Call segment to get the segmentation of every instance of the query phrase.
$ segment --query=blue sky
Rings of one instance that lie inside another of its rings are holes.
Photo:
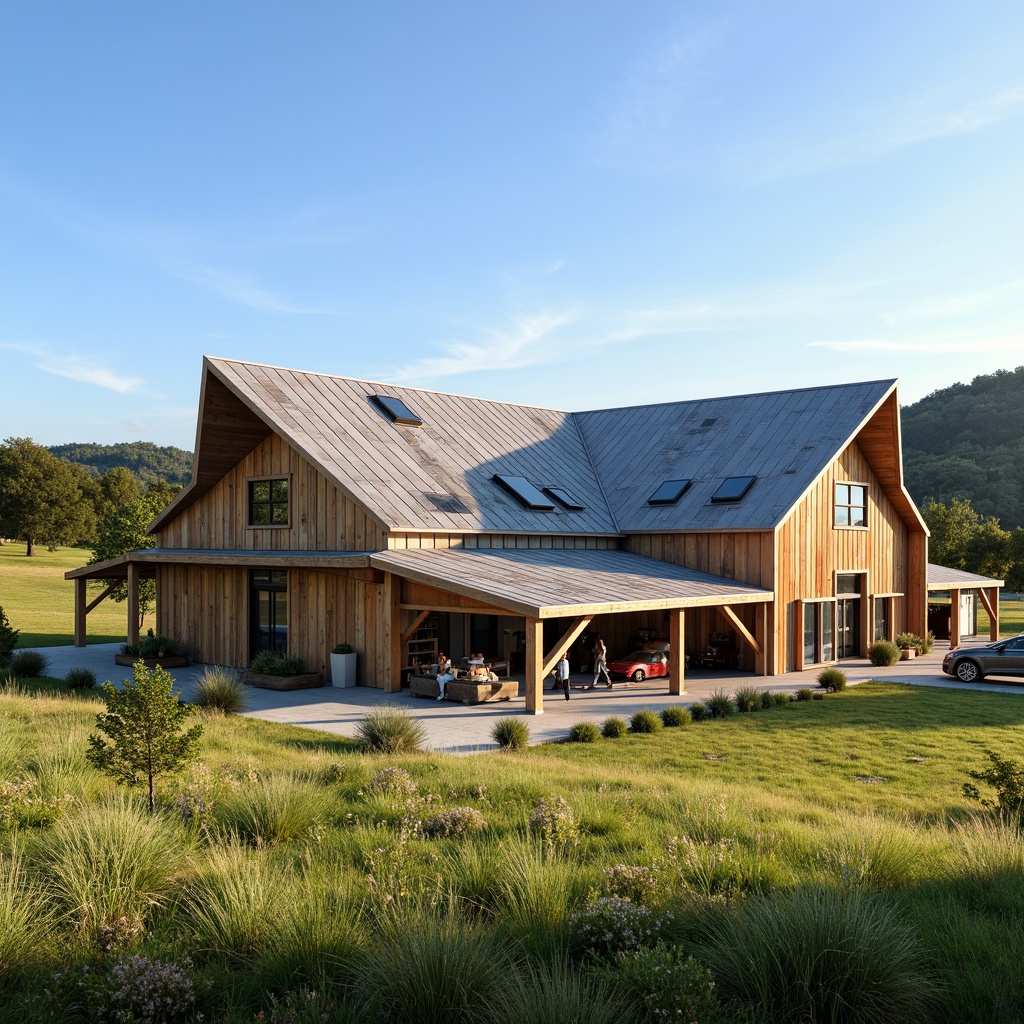
[[[899,376],[905,404],[955,381],[1024,363],[1024,6],[1016,2],[578,2],[571,0],[407,3],[11,2],[0,10],[0,431],[45,442],[147,440],[191,448],[203,353],[571,410]]]

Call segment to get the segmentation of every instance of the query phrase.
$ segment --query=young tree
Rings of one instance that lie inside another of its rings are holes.
[[[92,504],[82,493],[86,475],[83,469],[55,457],[48,450],[26,438],[7,438],[0,446],[0,533],[26,541],[28,556],[34,554],[34,543],[40,542],[52,548],[94,536],[95,516]]]
[[[10,662],[11,656],[18,642],[20,631],[11,627],[7,616],[0,606],[0,668],[7,666]]]
[[[181,703],[173,688],[173,679],[167,671],[158,665],[149,670],[141,660],[134,665],[134,678],[120,690],[109,681],[103,684],[102,691],[107,710],[96,715],[96,728],[109,738],[90,734],[87,755],[89,762],[112,777],[117,783],[133,786],[148,782],[149,810],[155,809],[155,781],[160,775],[173,774],[194,759],[203,727],[197,725],[183,732],[185,720],[195,711],[192,706]]]

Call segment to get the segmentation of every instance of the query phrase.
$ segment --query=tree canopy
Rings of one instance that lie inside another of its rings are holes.
[[[96,517],[92,485],[82,468],[59,459],[30,439],[11,437],[0,444],[0,534],[27,542],[27,555],[32,556],[36,542],[52,548],[73,543],[95,535]]]
[[[88,443],[73,443],[50,447],[51,453],[60,458],[83,466],[91,476],[100,476],[117,467],[122,467],[132,472],[143,484],[152,485],[161,481],[181,487],[191,479],[193,453],[171,446],[158,446],[150,442],[138,441],[111,445]]]

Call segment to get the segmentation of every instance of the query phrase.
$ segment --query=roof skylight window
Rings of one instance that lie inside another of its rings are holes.
[[[524,477],[499,474],[494,474],[491,479],[511,494],[526,508],[539,511],[553,511],[555,507],[554,503]]]
[[[648,505],[667,505],[676,503],[692,482],[688,479],[665,480],[648,499]]]
[[[756,480],[756,476],[739,476],[726,478],[710,499],[712,503],[730,503],[740,501],[745,495]]]
[[[412,426],[422,426],[422,420],[414,413],[408,407],[401,399],[393,396],[376,394],[371,397],[376,405],[395,423]]]
[[[574,499],[570,493],[561,487],[550,486],[543,489],[544,493],[552,497],[567,510],[576,511],[583,511],[586,507]]]

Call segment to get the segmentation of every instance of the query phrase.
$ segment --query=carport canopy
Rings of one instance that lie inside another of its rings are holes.
[[[963,636],[960,609],[960,593],[965,590],[976,590],[983,606],[989,615],[990,627],[990,641],[999,640],[999,591],[1004,585],[1004,581],[933,563],[927,565],[927,589],[930,594],[934,592],[949,592],[951,597],[950,614],[950,649],[958,647]]]

